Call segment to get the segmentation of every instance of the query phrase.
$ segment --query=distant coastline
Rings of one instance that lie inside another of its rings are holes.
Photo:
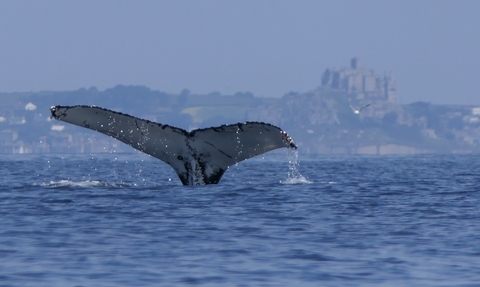
[[[480,105],[439,105],[422,102],[401,105],[397,103],[397,83],[391,74],[379,76],[371,69],[364,68],[359,59],[353,57],[348,68],[339,69],[331,68],[325,70],[318,87],[303,93],[288,93],[279,98],[259,98],[248,92],[239,92],[233,95],[223,95],[217,92],[206,94],[194,94],[186,88],[176,95],[153,90],[143,86],[118,86],[102,91],[93,87],[88,89],[83,88],[75,91],[7,93],[0,93],[2,104],[0,108],[0,154],[54,153],[94,153],[129,152],[133,149],[113,139],[84,129],[51,120],[49,110],[51,105],[96,105],[154,121],[189,129],[246,121],[259,121],[272,123],[288,131],[298,144],[301,151],[305,153],[334,154],[413,154],[436,153],[480,153]],[[358,114],[353,113],[350,106],[360,106],[371,104]]]

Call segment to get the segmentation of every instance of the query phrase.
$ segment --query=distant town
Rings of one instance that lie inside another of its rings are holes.
[[[197,128],[247,121],[260,121],[274,124],[289,132],[303,153],[334,154],[407,154],[442,153],[480,153],[480,106],[458,105],[438,105],[431,103],[419,102],[403,105],[397,104],[397,83],[391,74],[377,75],[373,69],[365,68],[359,58],[352,58],[348,66],[340,69],[330,68],[319,74],[319,86],[302,93],[291,92],[277,98],[267,98],[257,97],[249,92],[238,92],[232,95],[223,95],[217,92],[206,94],[194,94],[186,88],[175,95],[141,86],[118,86],[101,91],[93,87],[70,91],[51,91],[12,93],[0,93],[2,104],[0,108],[0,154],[28,154],[113,153],[133,152],[133,148],[99,133],[50,119],[50,107],[54,105],[94,105],[133,115],[137,117],[180,127],[189,130]]]

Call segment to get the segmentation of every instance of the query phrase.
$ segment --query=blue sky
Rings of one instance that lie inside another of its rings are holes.
[[[0,1],[0,92],[56,90],[73,90],[95,86],[102,90],[120,84],[144,85],[156,90],[177,93],[186,87],[194,93],[206,93],[218,91],[224,94],[249,91],[258,96],[279,97],[290,91],[305,92],[319,87],[322,74],[326,68],[348,66],[350,58],[358,56],[367,68],[374,69],[378,75],[390,71],[397,81],[399,103],[422,101],[444,104],[480,104],[480,16],[480,1],[410,1],[367,0],[361,1],[311,1],[253,0],[231,1],[226,0],[126,1],[51,1]]]

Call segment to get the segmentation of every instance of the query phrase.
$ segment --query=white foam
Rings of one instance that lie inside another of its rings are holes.
[[[123,186],[123,184],[120,185],[107,183],[95,180],[76,181],[68,180],[61,180],[57,181],[51,181],[47,183],[43,183],[39,184],[40,186],[47,187],[86,187],[84,188],[91,187],[112,187]]]
[[[282,184],[310,184],[314,182],[310,181],[301,175],[298,177],[290,177],[282,181],[279,182]]]

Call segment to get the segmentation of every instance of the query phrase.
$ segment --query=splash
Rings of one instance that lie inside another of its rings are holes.
[[[40,186],[45,187],[51,187],[55,188],[60,187],[86,187],[84,188],[93,187],[113,187],[126,186],[123,184],[112,184],[99,181],[95,180],[76,181],[68,180],[61,180],[57,181],[52,181],[45,183],[37,184]]]
[[[235,167],[239,168],[238,167],[238,160],[240,157],[243,151],[243,143],[242,145],[240,137],[239,135],[240,129],[238,126],[236,133],[236,143],[235,150],[237,151],[237,155],[235,157]]]
[[[307,179],[302,175],[300,174],[299,169],[298,150],[288,149],[287,150],[287,156],[289,164],[289,169],[286,180],[280,181],[281,184],[308,184],[313,183]]]
[[[234,167],[233,165],[234,172],[230,173],[232,178],[235,177],[235,174],[240,171],[239,170],[238,163],[239,165],[239,160],[238,160],[241,155],[243,147],[240,137],[240,128],[237,128],[236,133],[236,143],[235,148],[236,154],[234,158],[235,162]]]

